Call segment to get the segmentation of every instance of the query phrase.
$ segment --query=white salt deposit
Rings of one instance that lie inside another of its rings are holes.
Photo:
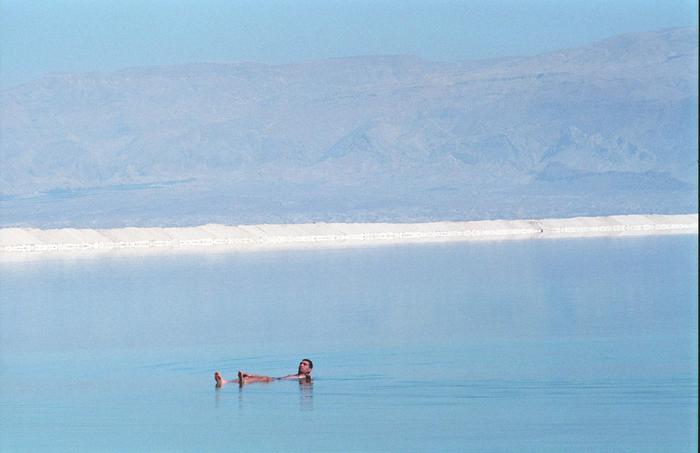
[[[484,240],[561,238],[568,237],[619,236],[662,234],[698,234],[698,214],[682,215],[633,215],[598,217],[582,217],[563,219],[473,221],[465,222],[439,222],[404,224],[372,223],[349,223],[273,224],[229,226],[210,224],[197,227],[88,229],[65,228],[61,229],[9,228],[0,229],[0,260],[52,256],[71,256],[120,251],[158,251],[249,250],[320,247],[340,247],[382,244]]]

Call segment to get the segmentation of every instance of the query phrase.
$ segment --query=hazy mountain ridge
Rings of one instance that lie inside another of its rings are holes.
[[[136,202],[133,208],[140,222],[188,223],[218,215],[226,221],[271,216],[271,220],[350,219],[425,220],[434,216],[521,215],[506,203],[487,208],[485,203],[498,203],[498,195],[531,193],[534,214],[547,215],[549,204],[541,199],[579,190],[591,191],[589,180],[608,181],[600,186],[620,191],[611,196],[621,211],[643,207],[638,194],[645,191],[649,211],[670,209],[668,202],[677,199],[676,208],[697,206],[689,197],[697,193],[698,29],[675,29],[614,37],[589,46],[530,57],[440,64],[402,56],[344,58],[275,66],[251,63],[189,65],[174,67],[130,68],[110,74],[57,75],[3,91],[0,187],[3,195],[21,198],[48,191],[85,190],[183,180],[185,184],[151,193],[153,209]],[[175,190],[186,205],[216,200],[206,208],[189,209],[187,217],[162,208],[164,190]],[[15,202],[3,214],[4,223],[22,222],[23,207]],[[72,223],[51,214],[55,200],[46,203],[46,219],[28,221]],[[568,211],[585,211],[586,201],[581,193],[578,207]],[[112,212],[99,222],[120,222]],[[663,201],[660,206],[648,193],[657,191]],[[436,200],[434,187],[448,188]],[[553,170],[570,178],[551,178]],[[557,214],[568,213],[565,202]],[[79,208],[90,212],[89,202]]]

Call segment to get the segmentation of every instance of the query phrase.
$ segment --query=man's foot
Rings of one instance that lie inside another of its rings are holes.
[[[216,371],[214,375],[216,383],[216,387],[219,388],[226,384],[229,381],[224,380],[220,373],[221,372]]]

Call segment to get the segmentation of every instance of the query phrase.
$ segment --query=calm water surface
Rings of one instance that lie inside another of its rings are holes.
[[[0,451],[266,451],[693,452],[697,450],[698,336],[698,236],[503,242],[334,250],[179,256],[119,257],[0,264]],[[313,385],[285,382],[214,388],[212,375],[215,369],[232,378],[238,369],[272,375],[293,373],[300,358],[309,356],[315,364]]]

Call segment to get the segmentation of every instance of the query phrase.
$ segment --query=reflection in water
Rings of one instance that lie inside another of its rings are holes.
[[[221,400],[221,394],[220,390],[222,390],[218,387],[216,387],[215,390],[215,408],[219,408]]]
[[[310,379],[299,379],[300,401],[300,409],[303,411],[313,411],[313,381]]]
[[[313,411],[313,381],[310,379],[298,379],[299,395],[299,406],[301,411]],[[241,412],[244,408],[244,395],[247,385],[238,385],[238,391],[237,395],[238,409]],[[222,404],[223,400],[222,400],[224,392],[222,387],[215,387],[215,407],[217,408]]]

